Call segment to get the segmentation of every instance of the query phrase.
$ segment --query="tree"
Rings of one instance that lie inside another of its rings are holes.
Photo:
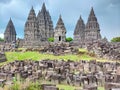
[[[51,37],[49,38],[48,39],[49,42],[54,42],[54,37]]]
[[[120,37],[115,37],[111,39],[111,42],[120,42]]]
[[[0,42],[3,41],[5,40],[2,38],[0,38]]]
[[[66,37],[66,42],[70,42],[74,40],[70,37],[68,37],[67,39]]]

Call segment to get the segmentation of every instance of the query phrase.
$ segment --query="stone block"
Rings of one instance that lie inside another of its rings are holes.
[[[120,90],[120,83],[105,83],[105,90]]]
[[[89,90],[97,90],[97,85],[91,84],[87,85],[84,85],[83,88]]]
[[[42,84],[42,90],[58,90],[60,89],[55,86],[57,85],[46,84]]]

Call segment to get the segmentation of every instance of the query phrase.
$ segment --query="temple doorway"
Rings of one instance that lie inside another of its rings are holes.
[[[59,41],[61,41],[61,36],[59,36]]]

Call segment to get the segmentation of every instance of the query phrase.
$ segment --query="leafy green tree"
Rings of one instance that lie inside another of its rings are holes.
[[[70,42],[74,40],[70,37],[68,37],[67,39],[66,37],[66,42]]]
[[[111,39],[111,42],[120,42],[120,37],[115,37]]]
[[[49,42],[54,42],[54,37],[51,37],[49,38],[48,39]]]
[[[2,38],[0,38],[0,41],[4,41],[4,39]]]

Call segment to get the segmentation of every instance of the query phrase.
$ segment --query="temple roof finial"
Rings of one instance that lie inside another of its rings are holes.
[[[60,13],[59,18],[62,18],[61,14]]]
[[[93,7],[91,7],[90,16],[95,16]]]
[[[42,6],[42,11],[46,11],[46,7],[44,2]]]
[[[82,20],[81,14],[79,20]]]
[[[33,10],[33,4],[31,9]]]
[[[61,15],[59,15],[59,18],[57,23],[56,28],[63,28],[65,31],[66,29],[64,25],[64,23],[61,17]]]

